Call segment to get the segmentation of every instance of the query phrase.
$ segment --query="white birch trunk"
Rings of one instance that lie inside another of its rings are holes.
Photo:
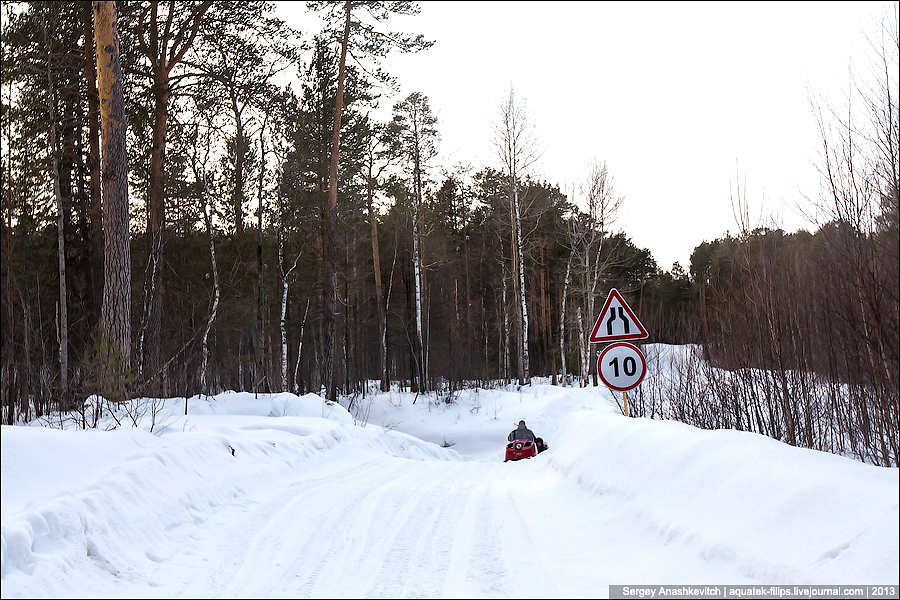
[[[191,158],[191,166],[196,182],[202,191],[202,214],[207,234],[213,282],[213,297],[206,325],[201,341],[201,364],[199,369],[200,393],[206,395],[209,391],[207,383],[208,351],[208,337],[217,315],[220,298],[220,289],[218,277],[214,238],[212,227],[212,212],[209,202],[211,196],[208,184],[206,167],[210,155],[211,135],[208,129],[206,133],[205,144],[205,153],[201,162],[197,144],[199,140],[199,125],[197,125],[194,132],[194,146]],[[145,309],[149,306],[145,296]],[[187,402],[185,402],[185,415],[187,415]],[[143,330],[140,338],[143,342]],[[151,262],[154,253],[151,252]]]
[[[308,298],[303,320],[302,318],[299,336],[297,358],[294,369],[293,376],[293,387],[294,393],[299,393],[299,387],[297,383],[297,379],[299,370],[299,365],[301,360],[303,339],[305,325],[307,318],[310,301]]]
[[[211,219],[207,211],[207,203],[204,201],[204,218],[208,236],[211,265],[214,287],[214,293],[212,305],[202,339],[201,363],[200,372],[200,389],[201,393],[208,393],[206,381],[208,360],[208,336],[215,319],[216,319],[220,296],[214,240],[211,228]],[[206,188],[204,180],[204,190]]]
[[[387,362],[386,324],[386,313],[382,321],[381,334],[382,356],[382,363],[383,375],[388,384],[387,389],[382,391],[390,391],[390,383]],[[384,309],[385,313],[390,303],[394,273],[395,271],[398,245],[395,238],[394,251],[388,286],[385,298]]]
[[[514,293],[517,306],[516,311],[518,366],[518,375],[520,384],[530,383],[530,362],[528,346],[528,316],[524,269],[524,245],[521,222],[521,208],[518,195],[518,174],[526,169],[536,159],[533,142],[528,133],[524,110],[522,106],[516,103],[513,91],[510,87],[509,97],[501,106],[501,119],[496,144],[499,155],[504,164],[509,180],[509,196],[510,229]]]
[[[419,345],[420,355],[419,360],[423,361],[424,350],[423,346],[422,323],[421,273],[420,272],[420,265],[419,244],[417,223],[418,219],[418,200],[416,200],[414,205],[413,222],[413,259],[416,312],[416,322],[417,340]],[[424,363],[420,361],[420,378],[424,375]],[[420,391],[422,391],[424,383],[420,381]]]
[[[284,266],[284,246],[283,209],[280,186],[282,175],[281,167],[279,165],[276,188],[276,196],[278,200],[277,223],[278,239],[277,258],[281,277],[282,291],[280,319],[279,323],[281,339],[281,391],[289,391],[287,364],[288,356],[288,350],[286,328],[286,310],[288,298],[288,278],[296,266],[301,254],[297,255],[291,268],[285,271]]]
[[[560,330],[560,336],[561,368],[562,384],[564,388],[567,383],[567,372],[565,346],[565,328],[566,310],[567,292],[569,283],[572,259],[574,252],[573,250],[568,258],[561,303]]]
[[[600,279],[601,269],[600,253],[603,245],[604,237],[602,231],[600,235],[600,240],[595,254],[592,275],[592,279],[590,291],[588,298],[588,319],[594,319],[595,298],[598,284]],[[589,362],[593,362],[596,350],[594,345],[588,344],[589,348],[588,357],[589,355]],[[596,370],[592,370],[591,376],[593,384],[596,387],[598,383]]]
[[[581,387],[586,387],[588,378],[588,356],[586,338],[583,323],[582,311],[580,305],[577,310],[577,319],[579,343],[581,362],[580,375],[582,383],[581,382]]]
[[[144,295],[142,313],[142,318],[137,350],[137,356],[138,366],[137,370],[139,379],[143,379],[144,353],[144,345],[147,327],[149,322],[152,300],[155,294],[156,284],[159,275],[158,262],[157,258],[160,254],[160,248],[162,241],[162,236],[157,235],[151,242],[154,248],[149,253],[147,267],[145,268],[144,289]],[[149,216],[147,226],[149,231],[150,226]]]
[[[501,305],[503,314],[504,332],[503,355],[503,377],[506,384],[510,383],[509,382],[510,355],[509,350],[509,315],[507,309],[507,289],[505,267],[502,274],[502,288]]]
[[[419,372],[419,391],[425,391],[425,356],[422,331],[422,304],[419,230],[418,226],[420,202],[420,178],[418,156],[416,158],[414,181],[415,190],[414,196],[412,232],[413,242],[413,259],[415,292],[417,337],[419,346]]]
[[[282,276],[281,280],[282,286],[282,291],[280,321],[281,349],[281,391],[288,391],[287,368],[287,341],[285,320],[288,292],[288,284],[287,277],[282,270]],[[283,237],[279,235],[279,264],[282,264],[282,253]]]
[[[515,226],[517,242],[518,255],[519,295],[521,303],[522,343],[522,355],[521,359],[523,364],[524,378],[524,383],[530,383],[528,340],[528,319],[524,271],[524,257],[521,225],[520,210],[518,196],[517,182],[514,180],[513,184],[514,188]]]

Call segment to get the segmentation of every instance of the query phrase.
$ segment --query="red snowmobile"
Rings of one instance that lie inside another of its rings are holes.
[[[505,458],[503,462],[519,460],[525,458],[531,458],[548,448],[541,438],[535,438],[534,442],[527,440],[515,440],[507,443],[505,451]]]

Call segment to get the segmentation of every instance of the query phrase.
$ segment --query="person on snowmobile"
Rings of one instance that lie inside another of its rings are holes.
[[[517,428],[512,431],[508,436],[508,441],[525,440],[535,442],[535,435],[531,430],[527,428],[524,420],[520,420]]]
[[[536,444],[539,453],[548,449],[548,447],[542,438],[536,437],[532,431],[527,428],[524,420],[520,420],[517,428],[508,434],[508,441],[513,441],[520,440],[531,441]]]

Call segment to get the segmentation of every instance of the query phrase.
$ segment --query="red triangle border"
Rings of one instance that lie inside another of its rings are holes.
[[[648,338],[649,334],[646,329],[616,288],[611,288],[608,296],[598,316],[590,335],[589,342],[596,343],[644,339]],[[625,334],[609,336],[597,336],[604,317],[614,297],[618,300],[637,327],[639,331],[632,334]]]

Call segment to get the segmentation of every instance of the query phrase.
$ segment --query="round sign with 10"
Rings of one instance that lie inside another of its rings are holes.
[[[599,355],[597,367],[599,377],[607,387],[613,390],[622,392],[630,390],[639,385],[646,373],[647,369],[646,359],[638,347],[626,342],[616,342],[606,347]]]

